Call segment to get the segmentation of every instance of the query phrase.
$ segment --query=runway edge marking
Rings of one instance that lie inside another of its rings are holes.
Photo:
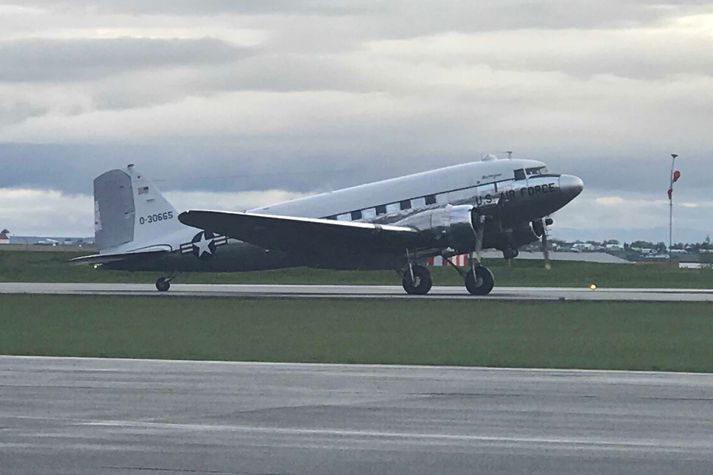
[[[555,373],[612,374],[669,375],[713,376],[713,373],[689,372],[654,371],[618,370],[590,369],[582,369],[507,367],[461,366],[425,365],[357,364],[323,363],[271,362],[230,361],[210,360],[186,360],[164,359],[128,358],[67,357],[51,356],[7,355],[0,355],[0,362],[13,359],[24,360],[58,360],[77,361],[165,363],[229,365],[254,366],[270,366],[339,368],[355,369],[360,368],[397,369],[440,369],[503,372],[544,372]]]

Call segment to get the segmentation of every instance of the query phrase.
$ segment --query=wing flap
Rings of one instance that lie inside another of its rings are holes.
[[[308,252],[313,254],[322,251],[332,254],[336,249],[346,253],[353,252],[401,252],[415,243],[418,239],[418,232],[410,227],[405,227],[309,218],[256,214],[250,213],[192,210],[180,214],[179,219],[183,224],[221,234],[271,250]]]

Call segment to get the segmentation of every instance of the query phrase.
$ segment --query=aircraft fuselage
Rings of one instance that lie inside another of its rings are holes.
[[[246,211],[250,213],[372,223],[382,225],[406,225],[419,228],[419,222],[426,219],[428,211],[449,206],[470,205],[484,221],[483,248],[510,249],[538,240],[538,234],[532,225],[563,207],[582,191],[582,180],[574,176],[549,173],[544,163],[532,160],[513,159],[509,160],[484,160],[381,181],[316,195]],[[162,246],[170,252],[150,257],[130,258],[105,264],[109,268],[137,270],[182,271],[244,271],[303,266],[343,269],[394,269],[404,264],[405,257],[391,254],[351,255],[349,248],[326,258],[322,254],[318,260],[308,253],[297,255],[268,249],[181,225],[183,228],[165,237],[163,243],[151,243],[151,247]],[[145,216],[137,216],[136,223],[139,228],[152,226],[158,218],[175,219],[172,212],[168,210]],[[433,248],[421,250],[419,257],[441,254],[443,250],[434,242]],[[131,242],[113,252],[134,252],[142,243]]]

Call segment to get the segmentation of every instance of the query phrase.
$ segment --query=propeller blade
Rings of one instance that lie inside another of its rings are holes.
[[[475,224],[475,239],[476,239],[474,252],[479,262],[481,257],[480,253],[483,247],[484,229],[485,216],[476,215]]]
[[[546,270],[551,270],[550,255],[548,239],[548,229],[545,221],[543,221],[543,233],[541,237],[541,243],[544,261]]]
[[[483,229],[482,224],[477,231],[476,234],[476,249],[475,247],[476,256],[480,259],[481,252],[483,247]]]

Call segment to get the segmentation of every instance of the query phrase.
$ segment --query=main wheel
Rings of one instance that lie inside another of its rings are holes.
[[[408,269],[404,273],[402,283],[404,289],[408,294],[415,295],[424,295],[428,293],[432,286],[432,281],[430,273],[428,269],[422,266],[414,265],[412,267],[414,280],[411,279],[411,274]]]
[[[519,256],[519,250],[515,248],[506,248],[502,251],[503,253],[503,257],[506,259],[513,259]]]
[[[491,271],[487,267],[481,266],[475,266],[466,272],[465,281],[465,286],[469,293],[473,295],[486,295],[490,293],[494,286],[494,277]]]
[[[164,278],[160,278],[156,281],[155,285],[158,291],[163,292],[168,291],[170,287],[170,282],[168,279]]]

